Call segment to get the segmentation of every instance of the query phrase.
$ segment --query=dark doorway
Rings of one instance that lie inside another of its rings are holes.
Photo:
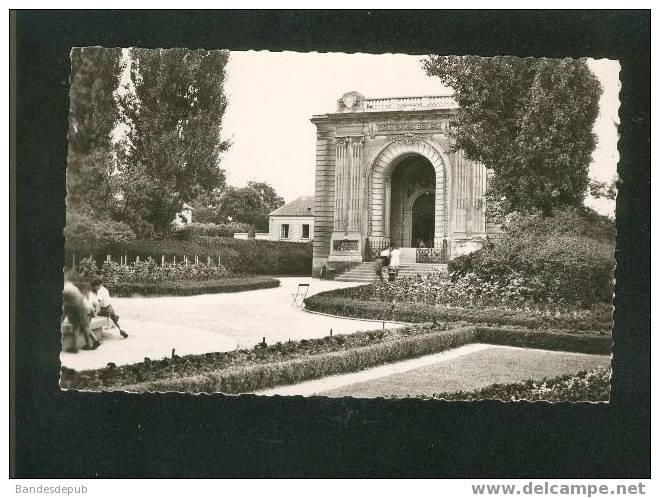
[[[411,246],[416,247],[433,247],[434,238],[435,210],[434,196],[432,192],[426,192],[418,196],[412,207],[412,233]]]

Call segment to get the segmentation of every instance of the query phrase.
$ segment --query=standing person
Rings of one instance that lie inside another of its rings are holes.
[[[95,277],[91,283],[92,291],[95,293],[98,300],[99,307],[98,316],[108,317],[112,320],[119,330],[120,333],[123,338],[127,338],[128,334],[123,330],[119,324],[119,317],[114,310],[108,289],[104,287],[102,279]]]
[[[396,245],[392,244],[390,251],[389,273],[394,275],[394,279],[398,273],[398,268],[400,264],[400,249]]]
[[[389,261],[391,252],[391,246],[382,250],[375,260],[376,264],[376,274],[381,282],[383,281],[383,277],[382,273],[384,265],[386,267],[389,265]]]

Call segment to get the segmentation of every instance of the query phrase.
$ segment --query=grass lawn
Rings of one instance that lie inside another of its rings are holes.
[[[599,366],[609,367],[611,360],[609,356],[522,349],[506,347],[494,347],[481,351],[472,353],[450,360],[404,372],[350,385],[329,391],[317,392],[318,395],[337,397],[347,396],[368,398],[392,396],[402,397],[432,394],[442,392],[468,391],[485,387],[495,383],[512,383],[530,379],[541,379],[595,368]]]

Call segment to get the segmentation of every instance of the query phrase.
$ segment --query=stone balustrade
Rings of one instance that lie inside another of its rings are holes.
[[[360,105],[353,109],[355,111],[378,111],[401,110],[432,109],[457,109],[458,105],[452,96],[423,96],[419,97],[378,98],[365,98]]]

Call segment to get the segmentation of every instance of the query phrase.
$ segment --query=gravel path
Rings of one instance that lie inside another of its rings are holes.
[[[170,356],[173,348],[180,355],[233,350],[252,347],[265,337],[268,344],[279,341],[317,338],[329,335],[331,328],[334,334],[347,334],[362,330],[370,330],[382,327],[382,322],[346,319],[307,313],[297,306],[291,306],[292,296],[299,283],[310,283],[309,295],[327,290],[360,285],[350,282],[322,281],[308,277],[279,277],[282,287],[234,293],[212,294],[184,297],[159,297],[113,298],[115,309],[120,316],[120,322],[129,334],[128,339],[121,339],[116,328],[105,330],[102,346],[94,351],[81,351],[76,354],[62,352],[60,356],[63,366],[79,370],[103,367],[112,362],[118,365],[136,363],[147,357],[154,359]],[[386,323],[386,327],[394,328],[401,324]]]

